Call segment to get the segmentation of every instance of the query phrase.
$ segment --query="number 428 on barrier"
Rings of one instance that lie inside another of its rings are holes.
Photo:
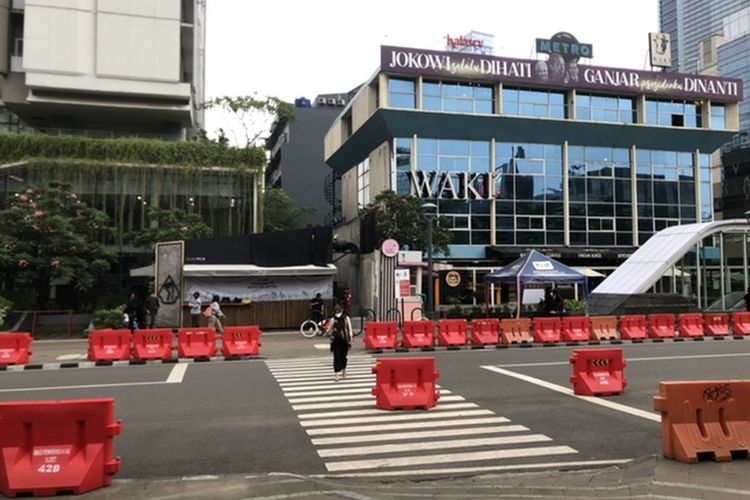
[[[37,472],[42,473],[59,473],[61,469],[61,465],[59,464],[42,464],[37,470]]]

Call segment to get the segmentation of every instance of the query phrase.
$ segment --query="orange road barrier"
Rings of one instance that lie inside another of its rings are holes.
[[[707,313],[703,315],[704,325],[704,331],[706,335],[717,337],[726,336],[730,334],[729,317],[728,313]]]
[[[500,333],[500,321],[497,319],[474,319],[471,323],[471,345],[495,345],[499,343]]]
[[[686,338],[703,338],[703,316],[699,313],[688,313],[679,315],[678,331],[679,337]]]
[[[531,320],[528,318],[520,318],[518,319],[503,319],[500,321],[501,329],[501,339],[503,344],[529,344],[534,341],[530,332]]]
[[[574,393],[578,395],[593,396],[600,396],[621,394],[627,385],[627,381],[624,376],[624,369],[628,364],[623,358],[623,349],[575,349],[569,361],[573,366],[573,374],[570,378],[570,382],[574,384]]]
[[[154,360],[168,361],[172,359],[172,348],[173,334],[171,329],[161,328],[163,329],[136,330],[132,338],[132,358],[137,361]]]
[[[750,335],[750,312],[737,312],[732,314],[732,330],[734,336],[739,336]]]
[[[418,321],[405,321],[403,324],[403,329],[402,346],[409,348],[430,348],[434,346],[434,335],[435,325],[432,321],[426,320]]]
[[[687,463],[694,463],[703,458],[710,458],[716,461],[730,461],[735,455],[747,458],[750,447],[750,380],[717,380],[715,381],[679,381],[659,382],[659,394],[653,398],[654,409],[661,413],[663,451],[664,457]]]
[[[647,328],[648,336],[653,339],[657,339],[674,338],[675,332],[675,316],[672,314],[654,314],[647,316]]]
[[[225,327],[222,334],[222,345],[221,352],[224,357],[234,359],[245,356],[258,356],[260,353],[261,342],[260,340],[262,333],[259,327],[253,325],[251,326],[241,326]]]
[[[398,337],[398,326],[396,322],[370,322],[366,324],[365,331],[364,342],[366,350],[394,349],[397,347]]]
[[[375,386],[372,390],[372,394],[376,397],[376,405],[378,409],[389,410],[402,409],[406,410],[415,409],[429,409],[436,405],[439,395],[436,385],[439,376],[434,358],[388,358],[384,359],[377,359],[372,371],[376,376]]]
[[[558,317],[543,317],[539,318],[534,318],[533,322],[534,328],[534,341],[543,344],[560,342],[561,338],[561,319]]]
[[[0,434],[0,492],[10,497],[23,496],[50,496],[63,493],[81,494],[102,487],[111,485],[112,476],[120,470],[120,458],[113,458],[113,438],[121,433],[122,423],[114,420],[114,399],[90,399],[84,400],[22,402],[0,403],[0,420],[2,427]]]
[[[467,321],[463,319],[446,319],[438,321],[438,345],[443,346],[462,346],[466,345],[467,339]]]
[[[126,361],[129,360],[131,351],[131,331],[127,329],[113,330],[109,329],[92,331],[89,335],[88,340],[88,361],[101,362]]]
[[[591,320],[586,316],[576,316],[572,317],[564,317],[562,320],[562,325],[561,336],[563,341],[568,342],[585,342],[589,340],[591,336]]]
[[[626,315],[620,317],[619,328],[620,335],[623,340],[634,340],[639,341],[645,339],[647,336],[647,323],[645,315]]]
[[[213,357],[216,353],[216,333],[214,328],[180,328],[178,336],[178,354],[179,358],[206,359]]]
[[[600,341],[605,340],[614,340],[618,338],[617,327],[617,316],[594,316],[590,318],[591,322],[591,331],[593,338]]]
[[[33,339],[30,333],[10,333],[0,332],[0,366],[13,365],[24,365],[29,363],[32,352],[31,347]]]

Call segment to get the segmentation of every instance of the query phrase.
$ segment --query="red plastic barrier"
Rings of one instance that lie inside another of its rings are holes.
[[[369,350],[394,349],[397,347],[398,332],[398,326],[396,322],[370,322],[366,324],[364,342],[365,348]]]
[[[97,330],[90,332],[88,340],[88,360],[98,362],[124,361],[130,359],[131,345],[131,331],[126,329],[122,330],[115,330],[107,329],[105,330]]]
[[[403,332],[402,347],[417,348],[434,347],[434,335],[435,325],[432,321],[426,320],[421,321],[405,321],[403,324]]]
[[[705,334],[711,336],[724,336],[729,335],[730,331],[729,326],[729,315],[726,313],[708,313],[703,316],[703,325]]]
[[[31,346],[33,339],[30,333],[10,333],[0,332],[0,366],[11,365],[23,365],[28,364],[32,353]]]
[[[212,328],[180,328],[178,336],[178,358],[204,359],[212,357],[216,354],[216,331]]]
[[[148,330],[136,330],[132,337],[132,358],[137,361],[156,360],[168,361],[172,359],[172,348],[173,334],[171,329],[150,329]]]
[[[2,424],[0,435],[0,491],[9,497],[22,496],[50,496],[62,493],[80,494],[111,484],[113,475],[120,470],[120,458],[113,458],[113,438],[121,433],[122,423],[114,421],[114,399],[91,399],[85,400],[25,402],[0,403],[0,420]]]
[[[564,317],[562,320],[562,340],[566,342],[587,342],[591,337],[591,322],[588,317],[582,316],[584,317]]]
[[[438,345],[443,346],[462,346],[466,345],[467,339],[467,321],[463,319],[447,319],[438,321]]]
[[[501,339],[503,344],[528,344],[534,341],[530,333],[531,321],[529,318],[519,318],[517,319],[503,319],[500,321],[501,327]]]
[[[625,316],[621,316],[619,326],[620,337],[625,340],[644,340],[647,336],[647,323],[645,315],[627,315]]]
[[[750,335],[750,312],[737,312],[732,314],[732,323],[733,335],[740,336],[746,335]]]
[[[573,366],[573,374],[570,379],[574,386],[574,393],[578,395],[595,396],[614,395],[622,393],[627,385],[627,381],[624,376],[624,369],[628,363],[623,359],[623,349],[575,349],[569,361]]]
[[[542,317],[540,318],[534,318],[534,342],[541,343],[553,343],[560,342],[561,338],[561,319],[558,317]]]
[[[686,313],[679,316],[678,332],[680,338],[703,338],[703,316],[699,313]]]
[[[474,319],[471,323],[471,344],[476,345],[495,345],[499,343],[500,333],[500,321],[497,319]]]
[[[618,338],[617,329],[617,316],[590,316],[591,324],[591,332],[594,339],[599,341],[606,340],[613,340]]]
[[[233,358],[245,356],[259,356],[261,343],[260,338],[262,332],[258,326],[237,326],[235,327],[225,327],[222,336],[222,347],[221,351],[224,356],[228,358]]]
[[[656,314],[647,316],[647,332],[649,337],[655,339],[674,338],[675,332],[675,316],[672,314]]]
[[[439,393],[436,388],[436,382],[439,377],[434,358],[388,358],[377,360],[371,372],[376,374],[376,383],[371,393],[376,397],[376,407],[384,410],[407,409],[426,409],[434,407],[439,397]]]

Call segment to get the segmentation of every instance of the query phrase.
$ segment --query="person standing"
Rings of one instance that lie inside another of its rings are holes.
[[[744,297],[746,307],[746,311],[750,312],[750,287],[748,287],[747,292],[744,296],[743,299]]]
[[[223,326],[218,316],[215,315],[212,306],[207,306],[202,314],[207,318],[207,327],[214,328],[217,334],[223,333]]]
[[[144,302],[144,306],[146,321],[146,328],[150,329],[154,329],[156,317],[160,306],[159,301],[154,291],[151,291],[148,296]]]
[[[125,309],[125,313],[128,319],[127,322],[127,327],[132,333],[138,328],[137,323],[138,306],[139,306],[136,294],[133,292],[131,292],[127,301]]]
[[[341,306],[337,304],[334,310],[335,311],[331,333],[331,345],[330,349],[333,354],[333,365],[335,376],[335,381],[338,382],[341,378],[345,378],[346,374],[347,361],[348,352],[351,346],[352,336],[352,328],[349,316],[345,314]]]
[[[324,302],[322,298],[320,293],[317,293],[315,297],[310,300],[310,317],[314,322],[319,324],[323,321],[324,317]]]
[[[190,309],[191,323],[190,327],[200,327],[201,308],[202,304],[200,298],[200,293],[196,291],[193,294],[188,303]]]
[[[224,318],[224,314],[221,309],[220,304],[220,297],[217,295],[213,295],[212,301],[210,305],[211,308],[214,315],[220,319]]]

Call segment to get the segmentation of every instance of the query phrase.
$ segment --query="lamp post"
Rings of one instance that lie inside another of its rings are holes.
[[[427,295],[426,314],[428,319],[432,319],[434,308],[433,269],[433,225],[436,215],[437,206],[433,203],[423,203],[422,208],[428,225],[427,230],[427,259],[428,263],[427,276]]]

